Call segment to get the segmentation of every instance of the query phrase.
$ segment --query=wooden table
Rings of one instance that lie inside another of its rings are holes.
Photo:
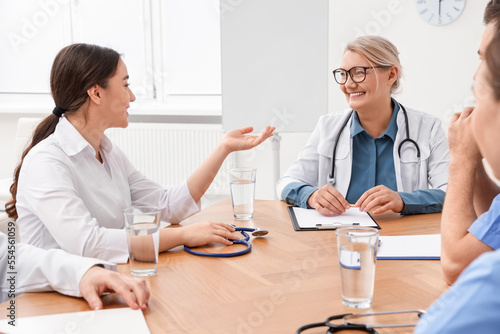
[[[231,204],[228,199],[211,206],[182,223],[189,224],[204,220],[222,221],[242,226],[267,228],[271,232],[264,238],[252,239],[253,250],[245,256],[229,258],[206,258],[188,254],[180,247],[160,255],[158,275],[147,279],[152,294],[148,310],[143,313],[152,333],[216,333],[220,334],[281,333],[294,333],[298,327],[309,323],[323,321],[330,315],[353,312],[342,305],[335,235],[334,231],[294,231],[285,204],[280,201],[256,201],[253,221],[235,222],[232,217]],[[447,286],[442,279],[439,261],[403,260],[377,261],[375,290],[373,306],[369,309],[359,311],[386,311],[410,309],[425,309],[446,290]],[[87,303],[82,299],[51,293],[28,293],[17,297],[17,318],[38,315],[89,310]],[[390,213],[374,216],[381,227],[381,235],[440,234],[440,214],[406,216]],[[113,294],[103,298],[106,308],[121,307],[125,305],[122,298]],[[241,244],[224,248],[217,246],[210,247],[212,251],[234,251]],[[380,333],[392,333],[413,332],[409,329],[379,330]],[[119,271],[129,274],[129,265],[119,265]],[[3,303],[0,308],[5,309],[8,303]],[[1,312],[0,318],[5,318],[5,312]]]

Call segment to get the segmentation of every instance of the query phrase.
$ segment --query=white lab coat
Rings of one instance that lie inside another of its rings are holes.
[[[418,143],[421,155],[420,162],[417,158],[417,152],[415,146],[407,142],[402,146],[400,159],[398,152],[399,145],[406,137],[406,127],[402,108],[398,113],[397,118],[398,131],[395,140],[393,153],[398,192],[409,192],[431,188],[446,191],[448,176],[449,153],[446,135],[442,129],[440,120],[433,116],[407,108],[410,138]],[[350,184],[352,167],[352,140],[350,136],[350,126],[352,122],[352,116],[340,137],[336,152],[334,180],[330,179],[332,164],[332,158],[335,141],[341,128],[352,109],[347,109],[342,112],[321,116],[307,144],[301,151],[297,159],[280,179],[277,185],[277,194],[280,199],[283,189],[292,182],[303,182],[318,188],[331,183],[345,198]]]
[[[10,243],[6,235],[0,232],[0,284],[1,288],[0,299],[0,303],[26,292],[50,291],[54,290],[67,295],[80,297],[81,295],[79,287],[81,279],[88,269],[97,264],[102,264],[108,269],[116,270],[116,265],[92,258],[86,258],[70,254],[59,249],[45,250],[29,245],[21,243]]]

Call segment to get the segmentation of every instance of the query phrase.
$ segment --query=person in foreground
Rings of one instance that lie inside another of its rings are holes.
[[[50,83],[52,95],[56,106],[52,114],[45,118],[36,129],[31,144],[24,152],[20,163],[16,169],[11,190],[13,200],[6,204],[6,211],[11,218],[17,219],[21,241],[46,249],[60,248],[74,254],[101,259],[116,263],[125,263],[128,259],[128,249],[123,210],[132,205],[156,206],[162,210],[162,219],[174,225],[198,211],[201,198],[210,185],[227,155],[234,151],[253,148],[272,135],[273,127],[267,127],[260,136],[250,136],[251,127],[231,131],[226,134],[219,145],[193,174],[181,185],[167,189],[148,179],[134,168],[123,152],[104,135],[105,130],[112,127],[128,127],[128,107],[136,99],[129,87],[129,76],[126,66],[117,52],[108,48],[86,44],[73,44],[62,49],[56,57],[52,66]],[[232,240],[240,238],[232,226],[219,222],[203,222],[176,229],[162,229],[160,233],[160,251],[165,251],[179,245],[197,246],[212,242],[232,245]]]
[[[277,194],[284,202],[304,208],[313,208],[326,215],[344,213],[353,204],[365,212],[372,210],[376,214],[389,210],[404,214],[441,212],[447,185],[449,156],[446,136],[438,119],[430,115],[406,108],[390,96],[399,89],[402,68],[396,47],[386,39],[378,36],[362,36],[346,46],[340,68],[333,71],[334,78],[345,96],[350,108],[342,112],[322,116],[305,147],[277,184]]]
[[[430,307],[419,323],[415,333],[498,333],[500,326],[500,299],[498,295],[498,289],[500,285],[500,250],[498,246],[496,251],[483,253],[464,270],[453,285]],[[497,144],[500,138],[500,33],[497,29],[491,42],[482,55],[485,60],[481,62],[475,75],[474,92],[476,103],[474,110],[466,109],[460,115],[456,115],[451,127],[455,130],[461,125],[469,132],[460,134],[460,137],[470,135],[469,140],[474,141],[478,146],[470,146],[469,156],[477,161],[480,156],[484,157],[491,167],[495,177],[500,178],[500,152]],[[498,212],[499,200],[498,195],[493,201],[489,212]],[[454,132],[450,138],[450,143],[456,143],[458,133]],[[455,168],[454,153],[449,169]],[[484,213],[488,217],[493,213]],[[498,226],[498,220],[492,224]]]
[[[476,78],[474,89],[477,102],[475,108],[469,107],[465,108],[462,113],[455,114],[450,123],[448,133],[451,159],[449,167],[448,189],[444,205],[441,222],[441,237],[442,241],[441,264],[445,281],[449,284],[453,283],[464,269],[482,253],[500,248],[500,189],[491,179],[486,172],[483,159],[491,166],[496,177],[500,176],[494,169],[500,167],[500,161],[492,154],[497,145],[495,139],[499,128],[494,128],[496,115],[486,120],[480,116],[485,115],[488,108],[494,110],[495,102],[494,98],[486,99],[485,92],[479,91],[479,85],[487,86],[481,80],[479,71],[486,71],[487,66],[496,76],[495,59],[491,59],[488,65],[483,64],[487,47],[499,28],[500,18],[500,0],[491,0],[485,9],[484,20],[486,26],[478,52],[481,60]],[[497,88],[496,83],[492,82],[489,89],[493,90]],[[485,121],[479,124],[479,120]]]
[[[44,250],[27,244],[19,243],[15,245],[16,258],[21,260],[16,262],[15,267],[17,273],[14,280],[10,279],[11,275],[7,274],[8,270],[10,252],[8,239],[5,234],[0,233],[0,276],[1,284],[0,303],[15,297],[25,292],[56,291],[66,295],[82,297],[88,302],[90,308],[94,310],[102,309],[103,305],[100,296],[105,292],[116,292],[121,295],[131,308],[145,310],[148,306],[150,294],[148,287],[143,279],[132,278],[111,270],[116,270],[116,265],[91,258],[86,258],[70,254],[60,249]]]

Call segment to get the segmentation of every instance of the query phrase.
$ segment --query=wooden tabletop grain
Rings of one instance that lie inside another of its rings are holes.
[[[230,199],[226,199],[187,219],[182,225],[208,220],[232,223],[242,227],[261,227],[271,231],[265,238],[251,238],[253,247],[251,252],[243,256],[228,258],[207,258],[188,254],[180,247],[160,254],[158,274],[146,279],[152,294],[148,308],[144,314],[151,333],[218,333],[222,334],[279,333],[294,333],[301,326],[309,323],[323,321],[331,315],[354,312],[372,312],[411,309],[425,309],[448,288],[441,276],[440,262],[435,260],[377,260],[374,298],[372,308],[365,310],[353,310],[343,306],[341,300],[340,280],[335,235],[335,231],[294,231],[287,210],[287,205],[280,201],[256,201],[253,221],[233,221]],[[90,310],[84,299],[65,296],[53,292],[45,293],[27,293],[17,297],[17,319],[28,316]],[[440,234],[440,214],[405,216],[392,213],[372,216],[381,227],[380,235]],[[125,307],[124,301],[114,293],[102,298],[106,308]],[[232,252],[244,246],[238,245],[224,247],[210,244],[204,250],[214,252]],[[405,329],[379,330],[379,333],[412,333],[411,327]],[[119,271],[130,275],[129,265],[119,265]],[[3,310],[7,306],[7,302],[0,305]],[[6,318],[5,312],[1,312],[0,318]]]

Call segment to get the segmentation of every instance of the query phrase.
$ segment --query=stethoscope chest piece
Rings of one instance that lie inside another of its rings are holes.
[[[250,234],[255,237],[259,237],[267,235],[269,232],[270,231],[261,228],[257,228]]]

